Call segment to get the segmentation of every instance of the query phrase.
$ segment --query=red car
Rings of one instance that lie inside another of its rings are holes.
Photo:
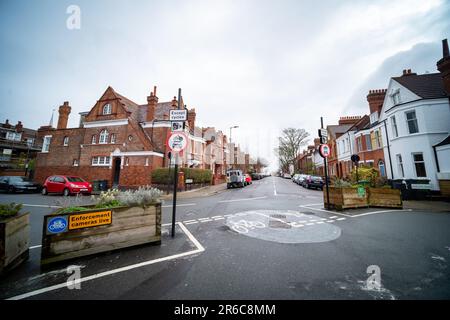
[[[80,177],[74,176],[69,176],[55,175],[47,178],[43,185],[41,193],[45,195],[49,193],[61,193],[65,196],[69,196],[71,194],[76,194],[81,193],[89,195],[92,191],[92,184],[84,180]]]
[[[245,181],[246,185],[248,185],[252,184],[252,179],[250,175],[249,174],[245,174]]]

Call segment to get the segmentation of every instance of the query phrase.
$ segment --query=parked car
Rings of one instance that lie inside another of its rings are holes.
[[[41,185],[25,177],[15,176],[0,176],[0,190],[6,191],[11,193],[20,192],[39,192],[41,189]]]
[[[299,185],[303,185],[304,180],[306,179],[307,175],[303,174],[300,174],[298,178],[297,178],[295,182]]]
[[[248,185],[252,184],[252,178],[250,174],[245,174],[245,179],[246,185]]]
[[[296,180],[300,175],[301,174],[294,174],[291,178],[291,179],[294,183]]]
[[[263,178],[263,176],[259,173],[252,173],[251,176],[252,180],[259,180]]]
[[[290,179],[291,177],[292,176],[288,173],[284,173],[282,177],[286,179]]]
[[[92,184],[84,180],[80,177],[75,176],[71,176],[55,175],[47,178],[43,185],[41,193],[46,196],[49,193],[61,193],[65,196],[68,196],[72,194],[83,194],[90,195],[92,191]]]
[[[228,170],[226,176],[227,174],[226,182],[227,180],[227,189],[229,189],[233,187],[243,187],[246,185],[245,180],[245,176],[241,170]]]
[[[323,190],[324,183],[325,183],[321,176],[316,176],[308,175],[305,179],[304,183],[305,187],[309,189],[312,188]]]

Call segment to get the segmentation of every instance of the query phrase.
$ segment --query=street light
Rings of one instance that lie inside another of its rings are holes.
[[[232,133],[232,129],[237,128],[239,128],[239,126],[233,126],[229,128],[230,130],[230,141],[229,143],[231,148],[232,141],[231,138]],[[233,160],[233,164],[231,165],[231,169],[234,169],[234,159]],[[234,157],[234,147],[231,153],[233,155],[233,159]]]
[[[231,139],[232,129],[237,128],[239,128],[239,126],[233,126],[229,128],[230,130],[230,145],[232,143]]]

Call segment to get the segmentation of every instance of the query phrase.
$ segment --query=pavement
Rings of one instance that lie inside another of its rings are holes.
[[[205,197],[220,193],[221,192],[227,190],[226,185],[226,183],[220,183],[222,184],[207,186],[191,190],[179,192],[177,192],[177,199],[187,199],[201,197]],[[169,200],[173,199],[173,195],[172,193],[170,194],[166,194],[162,196],[163,201],[164,200]]]
[[[304,189],[287,179],[268,177],[242,189],[214,190],[219,192],[210,195],[179,199],[176,212],[176,231],[174,239],[170,235],[172,208],[170,201],[164,202],[162,215],[164,235],[161,246],[141,246],[65,262],[46,271],[39,268],[40,243],[43,215],[55,210],[48,206],[63,197],[53,196],[0,194],[0,202],[23,202],[31,213],[31,247],[29,260],[0,280],[0,298],[29,299],[163,299],[212,299],[227,300],[231,299],[282,300],[313,299],[387,300],[400,299],[450,299],[450,215],[429,208],[394,210],[374,208],[337,212],[324,209],[322,191]],[[80,268],[80,289],[66,287],[67,269],[71,264]]]
[[[421,201],[410,200],[406,201],[403,201],[403,205],[404,209],[421,210],[423,210],[431,212],[449,212],[450,214],[450,202],[440,201]]]

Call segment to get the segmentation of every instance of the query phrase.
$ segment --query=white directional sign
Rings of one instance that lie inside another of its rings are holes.
[[[186,121],[187,119],[187,110],[185,109],[174,109],[170,110],[169,120],[172,121]]]
[[[187,146],[188,142],[188,138],[187,135],[182,132],[173,132],[169,137],[167,141],[167,146],[174,152],[180,152],[184,150]]]

